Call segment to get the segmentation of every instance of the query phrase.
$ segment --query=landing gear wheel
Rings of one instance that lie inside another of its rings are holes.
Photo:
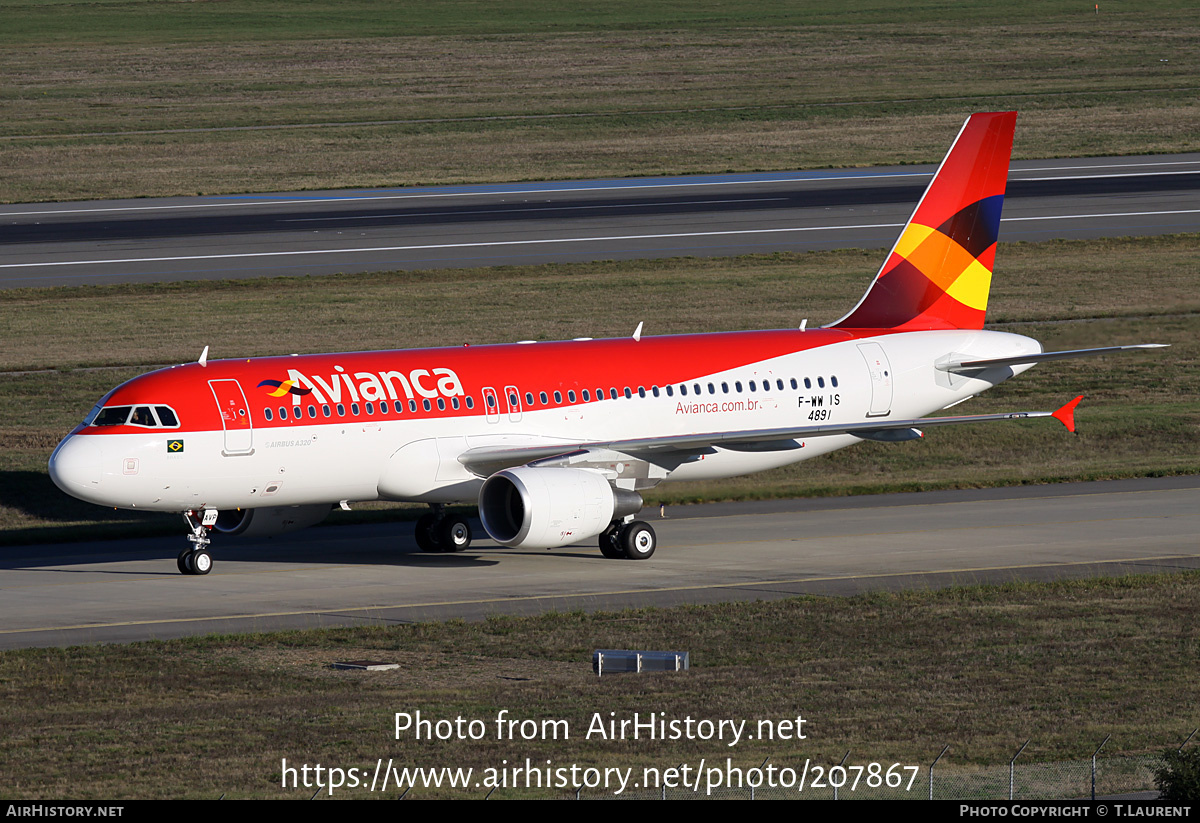
[[[186,539],[191,543],[191,547],[181,552],[177,559],[177,566],[180,572],[186,575],[207,574],[211,569],[213,560],[206,548],[211,542],[207,535],[210,525],[206,527],[203,522],[205,517],[211,516],[214,521],[217,514],[215,510],[206,510],[203,517],[196,511],[189,511],[183,512],[183,517],[191,533]],[[202,553],[203,557],[199,558]]]
[[[444,518],[436,529],[439,538],[438,542],[440,550],[446,552],[459,552],[467,549],[470,545],[472,538],[471,528],[466,518],[458,515],[451,515]]]
[[[438,552],[442,550],[439,539],[438,518],[434,513],[430,512],[423,515],[418,519],[415,530],[415,539],[418,546],[423,552]]]
[[[208,551],[202,549],[192,552],[187,562],[192,574],[199,575],[206,575],[211,571],[213,564],[212,558]]]
[[[603,532],[599,536],[599,547],[603,556],[609,559],[624,559],[626,556],[619,543],[620,522],[612,524]]]
[[[649,524],[641,521],[633,521],[622,528],[620,534],[620,545],[626,557],[633,560],[642,560],[650,558],[655,551],[657,542],[655,532]]]

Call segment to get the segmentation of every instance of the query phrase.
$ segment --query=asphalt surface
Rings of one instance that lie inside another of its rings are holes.
[[[611,259],[722,255],[851,247],[888,248],[911,213],[935,167],[906,166],[862,169],[395,189],[0,206],[0,288],[230,278]],[[1200,232],[1200,154],[1016,162],[1011,171],[1000,238],[1005,241]]]
[[[468,551],[451,555],[422,553],[414,547],[409,524],[317,528],[265,541],[214,540],[215,571],[204,577],[184,577],[175,571],[175,555],[185,544],[184,536],[113,542],[0,548],[0,648],[118,642],[213,633],[397,623],[457,617],[476,620],[491,615],[783,598],[800,594],[847,595],[874,589],[929,589],[952,585],[1200,569],[1200,476],[997,489],[709,505],[642,512],[659,534],[659,551],[647,561],[605,560],[592,542],[550,551],[507,550],[479,537]]]

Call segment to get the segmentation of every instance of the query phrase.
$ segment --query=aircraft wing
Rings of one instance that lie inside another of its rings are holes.
[[[659,464],[668,463],[672,469],[692,456],[709,453],[716,447],[737,451],[779,451],[803,448],[802,440],[825,436],[850,434],[864,439],[891,442],[922,438],[924,428],[971,423],[1053,417],[1060,420],[1070,431],[1075,432],[1073,412],[1083,396],[1079,396],[1056,411],[1035,411],[897,420],[878,420],[754,430],[726,431],[604,441],[583,441],[572,443],[484,446],[469,449],[459,456],[459,461],[473,473],[486,476],[501,469],[582,452],[616,452]]]

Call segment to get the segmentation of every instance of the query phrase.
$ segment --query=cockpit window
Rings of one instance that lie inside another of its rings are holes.
[[[102,409],[92,422],[91,425],[96,426],[111,426],[124,425],[128,419],[132,408],[131,406],[119,406],[117,407],[110,407]]]
[[[129,420],[129,424],[146,427],[155,427],[157,424],[152,411],[149,406],[136,406]]]
[[[84,421],[88,425],[100,427],[109,426],[131,425],[148,428],[156,428],[160,427],[175,428],[179,427],[179,420],[171,407],[142,405],[144,406],[118,406],[102,408],[93,415],[88,415],[93,419]]]

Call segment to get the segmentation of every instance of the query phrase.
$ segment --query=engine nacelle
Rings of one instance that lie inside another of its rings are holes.
[[[326,518],[332,509],[331,504],[315,504],[317,505],[282,506],[235,510],[224,510],[219,513],[213,529],[224,534],[251,537],[271,536],[301,529],[320,523]]]
[[[484,483],[479,496],[479,514],[484,528],[493,539],[505,546],[524,548],[549,548],[565,545],[600,534],[613,520],[639,511],[643,504],[641,496],[635,492],[614,488],[601,473],[584,469],[524,466],[497,472]]]

